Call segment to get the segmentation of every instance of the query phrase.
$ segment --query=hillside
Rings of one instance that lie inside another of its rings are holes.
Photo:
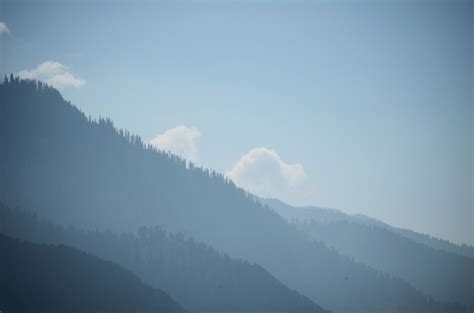
[[[394,227],[376,219],[360,214],[350,215],[338,210],[313,206],[298,207],[294,207],[276,199],[267,199],[261,198],[260,201],[276,211],[281,216],[290,221],[295,219],[301,222],[309,222],[313,220],[320,223],[325,223],[343,221],[360,224],[385,228],[404,237],[425,245],[429,246],[434,249],[440,250],[472,258],[474,258],[474,247],[466,244],[455,244],[447,240],[441,239],[425,234],[420,233],[407,229]]]
[[[404,237],[405,237],[419,243],[424,244],[438,250],[444,250],[444,251],[456,254],[461,255],[474,259],[474,247],[470,245],[464,244],[455,244],[447,240],[437,238],[426,234],[422,234],[408,229],[398,228],[394,228],[389,226],[390,229]]]
[[[18,240],[0,234],[0,250],[2,254],[0,261],[0,309],[4,312],[40,313],[89,312],[113,313],[122,312],[184,312],[177,303],[160,290],[149,287],[135,276],[114,263],[105,261],[93,256],[65,246],[47,245],[40,245]]]
[[[323,209],[315,207],[295,208],[277,200],[272,199],[263,201],[289,220],[293,219],[293,224],[300,230],[317,240],[358,261],[380,270],[402,278],[421,290],[437,299],[444,301],[453,302],[459,301],[467,305],[474,306],[474,259],[437,249],[410,239],[402,235],[395,229],[377,220],[348,215],[336,210]]]
[[[306,296],[327,309],[344,312],[434,312],[443,310],[441,306],[401,279],[391,277],[341,255],[323,244],[309,240],[271,210],[262,206],[259,202],[220,174],[196,167],[175,156],[160,152],[144,145],[140,139],[123,131],[117,131],[110,120],[93,121],[61,97],[58,91],[33,81],[10,79],[0,85],[0,150],[4,152],[0,156],[0,199],[11,207],[32,208],[41,216],[62,224],[90,228],[136,231],[141,226],[160,226],[169,232],[180,232],[220,250],[235,258],[242,258],[261,265],[284,284]],[[351,279],[345,279],[350,273]]]
[[[356,221],[357,217],[346,214],[336,209],[323,208],[319,207],[310,206],[302,207],[294,207],[283,202],[277,199],[265,198],[259,198],[260,202],[264,205],[266,205],[270,208],[276,212],[286,220],[292,222],[290,221],[295,220],[301,222],[305,222],[316,221],[320,223],[329,223],[341,221]]]
[[[175,235],[169,234],[158,228],[141,228],[137,235],[130,233],[115,234],[110,232],[90,231],[86,232],[75,228],[65,228],[40,220],[35,216],[23,211],[9,209],[0,204],[0,233],[30,241],[53,244],[67,244],[105,259],[114,261],[136,274],[145,282],[155,287],[165,290],[189,312],[326,312],[318,306],[296,292],[289,289],[273,277],[259,265],[252,265],[242,260],[235,260],[203,244],[187,238],[179,234]]]

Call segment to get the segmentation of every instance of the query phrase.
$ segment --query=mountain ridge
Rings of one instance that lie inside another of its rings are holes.
[[[277,211],[280,215],[290,221],[294,218],[302,221],[304,220],[308,221],[312,219],[322,222],[330,222],[343,220],[347,221],[360,223],[366,225],[372,225],[382,227],[414,241],[421,243],[436,249],[461,255],[472,258],[474,258],[474,246],[463,243],[459,244],[427,234],[400,227],[396,227],[372,217],[360,213],[352,214],[347,214],[340,210],[332,208],[324,208],[316,206],[292,206],[278,199],[272,198],[258,198],[262,203]]]

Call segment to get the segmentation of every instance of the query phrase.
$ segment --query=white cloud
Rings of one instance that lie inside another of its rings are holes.
[[[298,187],[305,177],[304,167],[300,164],[289,164],[284,162],[274,150],[261,147],[253,149],[243,155],[226,175],[239,186],[259,196],[266,197],[280,197]]]
[[[9,28],[7,26],[4,22],[0,22],[0,35],[3,34],[9,34],[10,32]]]
[[[151,145],[165,151],[169,151],[174,154],[178,155],[190,161],[196,162],[197,156],[197,150],[196,141],[201,135],[200,131],[194,127],[189,127],[181,125],[171,129],[166,130],[165,132],[148,141]]]
[[[54,87],[61,90],[67,87],[73,87],[77,88],[81,87],[85,84],[84,80],[74,76],[70,71],[69,67],[66,66],[58,62],[52,61],[47,61],[42,63],[35,68],[30,70],[23,70],[17,73],[21,78],[34,79],[41,80]]]

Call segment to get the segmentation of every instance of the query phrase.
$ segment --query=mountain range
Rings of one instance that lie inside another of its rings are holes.
[[[465,256],[470,258],[474,258],[474,247],[466,244],[456,244],[447,240],[441,239],[425,234],[413,231],[413,230],[395,227],[374,218],[361,214],[356,214],[350,215],[336,209],[327,208],[323,208],[315,206],[295,207],[285,203],[281,200],[269,198],[260,198],[260,201],[273,209],[283,217],[289,221],[295,220],[301,222],[316,221],[322,223],[327,223],[343,221],[365,225],[385,228],[391,231],[411,240],[430,247],[434,249],[441,250],[452,253]]]
[[[91,239],[89,244],[65,243],[96,253],[120,263],[149,282],[155,282],[157,286],[166,280],[153,278],[153,271],[162,272],[160,257],[152,253],[167,241],[174,246],[189,245],[187,249],[176,249],[182,253],[192,251],[183,262],[189,266],[202,255],[225,267],[215,271],[225,273],[223,281],[230,281],[231,268],[240,273],[249,273],[250,277],[238,275],[234,278],[238,283],[218,296],[214,295],[216,303],[229,304],[232,298],[228,293],[245,293],[245,284],[251,281],[262,282],[260,295],[269,294],[269,299],[254,300],[259,304],[251,308],[240,307],[235,310],[260,311],[259,305],[276,305],[275,311],[289,311],[275,294],[281,294],[306,310],[318,311],[323,308],[338,312],[467,312],[472,289],[462,290],[462,295],[455,297],[450,293],[439,295],[435,292],[415,286],[412,279],[392,269],[354,257],[355,252],[342,249],[339,245],[290,223],[276,212],[221,174],[197,166],[179,157],[155,149],[127,131],[116,129],[110,119],[93,120],[63,98],[58,91],[39,82],[11,77],[0,84],[0,200],[8,207],[28,210],[51,223],[85,231],[98,231],[95,236],[88,237],[81,235],[81,242]],[[179,288],[164,284],[164,290],[190,307],[198,309],[194,301],[208,290],[186,289],[189,295]],[[127,256],[120,257],[121,249],[105,252],[105,247],[122,244],[121,240],[130,244],[128,250],[139,249],[137,253],[126,251]],[[180,234],[206,246],[189,244],[189,240],[164,236],[161,230],[171,234]],[[127,266],[126,259],[132,256],[152,262]],[[108,238],[110,244],[99,244],[109,231],[122,239]],[[190,271],[186,279],[198,281],[204,278]],[[431,271],[439,282],[446,273]],[[55,237],[59,243],[66,238],[60,230]],[[392,262],[406,262],[399,254]],[[453,263],[443,263],[440,268],[451,267]],[[466,258],[467,270],[473,259]],[[416,262],[415,267],[425,266],[422,262]],[[218,281],[216,277],[214,272],[210,281]],[[140,235],[139,229],[144,229],[146,235]],[[96,241],[99,248],[91,248]],[[204,282],[202,288],[210,287]]]
[[[313,207],[293,207],[275,199],[262,199],[262,201],[291,222],[297,228],[310,237],[336,249],[340,253],[379,270],[404,279],[417,288],[438,299],[450,302],[460,302],[471,306],[474,305],[474,259],[467,256],[472,247],[455,245],[446,241],[442,241],[411,231],[392,227],[377,220],[359,215],[348,215],[336,210]],[[454,252],[462,249],[465,253],[458,254]]]

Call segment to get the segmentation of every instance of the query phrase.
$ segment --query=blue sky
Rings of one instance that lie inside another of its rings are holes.
[[[349,213],[364,213],[395,225],[414,229],[458,242],[474,243],[473,226],[473,1],[222,1],[128,2],[124,1],[48,2],[0,1],[0,21],[9,28],[0,35],[0,70],[47,79],[50,74],[55,76],[63,95],[87,114],[112,118],[117,126],[125,128],[162,147],[171,149],[203,165],[228,174],[241,185],[260,195],[277,197],[297,206],[310,204],[337,208]],[[39,69],[38,65],[51,61]]]

